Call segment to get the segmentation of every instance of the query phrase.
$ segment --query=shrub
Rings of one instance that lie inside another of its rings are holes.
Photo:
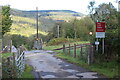
[[[67,38],[55,38],[51,40],[46,44],[49,45],[56,45],[66,43],[75,41],[73,39]]]
[[[25,45],[26,48],[30,50],[30,48],[31,50],[34,42],[34,37],[33,36],[29,37],[22,36],[20,35],[14,34],[12,35],[5,35],[3,39],[3,45],[5,46],[9,44],[10,40],[12,40],[12,45],[15,45],[13,46],[18,47],[22,45]]]

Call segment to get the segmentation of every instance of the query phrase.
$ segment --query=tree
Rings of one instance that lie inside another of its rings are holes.
[[[0,40],[2,37],[2,17],[0,13]]]
[[[95,1],[90,1],[89,5],[88,6],[89,12],[92,19],[93,19],[93,15],[92,15],[94,10],[95,10],[94,4],[95,6]]]
[[[69,22],[70,23],[66,22],[62,23],[61,28],[61,35],[66,38],[74,38],[75,33],[74,35],[75,31],[75,30],[73,26],[73,21]]]
[[[93,25],[95,25],[93,21],[92,22],[91,18],[87,17],[85,17],[79,20],[76,18],[74,21],[74,19],[69,22],[64,22],[58,25],[60,25],[60,36],[66,38],[81,38],[81,40],[88,40],[89,38],[89,33],[90,31],[94,32],[95,26]],[[56,29],[52,31],[54,31],[54,32],[58,29]],[[58,33],[53,33],[56,34]]]
[[[115,47],[117,47],[118,51],[118,62],[120,66],[120,49],[118,49],[118,48],[120,45],[120,36],[118,36],[118,38],[116,42],[117,46]],[[120,35],[120,23],[118,23],[119,27],[118,25],[118,35]],[[118,22],[120,22],[120,12],[118,12]],[[120,74],[120,70],[119,73],[117,74]]]
[[[12,24],[12,21],[10,15],[10,6],[2,6],[2,36],[6,33],[10,31],[10,28]]]
[[[81,40],[89,40],[89,32],[94,32],[95,26],[95,25],[91,18],[87,16],[79,20],[76,20],[75,25],[76,30],[77,38],[81,38]]]
[[[114,57],[115,55],[116,57],[117,51],[116,53],[117,49],[117,46],[119,42],[118,41],[118,30],[119,32],[118,27],[120,27],[119,25],[118,16],[119,15],[116,9],[112,4],[113,3],[105,4],[107,3],[102,3],[104,4],[100,4],[97,8],[93,9],[96,10],[93,12],[96,12],[90,15],[92,15],[91,19],[92,18],[94,22],[99,21],[104,21],[106,23],[106,27],[105,40],[105,52],[104,57],[106,54],[107,59],[109,56],[109,59]],[[101,49],[99,49],[99,53],[101,53]],[[100,43],[102,43],[101,40],[100,41],[99,39]],[[100,45],[101,47],[101,44]]]

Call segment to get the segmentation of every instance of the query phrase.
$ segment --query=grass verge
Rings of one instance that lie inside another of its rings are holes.
[[[31,66],[27,65],[25,65],[25,70],[22,75],[21,78],[29,78],[34,80],[34,75],[33,77],[32,72],[33,68]],[[9,57],[13,55],[13,53],[2,53],[2,57],[5,58]]]
[[[33,70],[32,66],[26,65],[25,66],[25,70],[22,75],[21,78],[30,78],[34,80],[34,76],[32,74],[32,70]]]
[[[63,44],[59,44],[57,45],[53,45],[47,46],[49,45],[44,45],[44,49],[47,50],[51,50],[59,48],[62,48],[63,46]],[[72,46],[75,44],[82,44],[89,43],[89,41],[77,41],[70,43],[71,47]],[[69,43],[65,43],[68,48],[69,44]]]
[[[5,58],[9,57],[13,55],[13,53],[2,53],[2,57]]]
[[[62,53],[60,53],[55,56],[63,59],[64,59],[69,62],[72,63],[73,63],[79,66],[83,67],[92,71],[98,72],[98,73],[103,75],[109,78],[116,78],[114,77],[119,76],[117,72],[118,72],[118,69],[117,62],[112,61],[114,62],[101,62],[103,63],[89,65],[81,60],[77,58],[74,58],[70,56],[66,55]]]

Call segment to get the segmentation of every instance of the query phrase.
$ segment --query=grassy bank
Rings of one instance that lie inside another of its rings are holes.
[[[31,66],[27,65],[25,65],[25,70],[22,74],[21,78],[29,78],[34,80],[34,75],[33,77],[32,72],[33,68]],[[2,57],[5,58],[12,56],[13,56],[13,53],[2,53]]]
[[[2,53],[2,57],[5,58],[9,57],[13,55],[13,53]]]
[[[21,78],[29,78],[33,80],[34,80],[34,75],[33,77],[32,72],[33,68],[31,66],[27,65],[25,65],[25,71],[23,73]]]
[[[59,44],[57,45],[53,45],[47,46],[49,45],[44,45],[44,49],[47,50],[51,50],[59,48],[62,48],[63,46],[63,44]],[[71,42],[70,44],[72,45],[76,44],[80,44],[89,43],[89,41],[74,41],[76,42]],[[67,47],[68,46],[70,45],[68,44],[70,43],[65,43]]]
[[[62,53],[57,54],[56,56],[65,60],[69,62],[77,65],[83,67],[92,71],[98,72],[98,73],[103,75],[109,78],[116,78],[114,77],[118,76],[118,66],[117,62],[113,61],[114,62],[102,62],[98,64],[99,63],[95,64],[95,63],[91,65],[89,65],[81,60],[77,58],[74,58],[70,56],[66,55]]]

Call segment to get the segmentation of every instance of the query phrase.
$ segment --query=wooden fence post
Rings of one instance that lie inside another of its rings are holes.
[[[10,57],[7,58],[8,66],[10,65]]]
[[[82,57],[82,46],[81,44],[80,51],[81,49],[80,54],[81,59]]]
[[[76,44],[74,44],[74,58],[76,58]]]
[[[15,65],[15,53],[13,53],[13,65]]]
[[[17,57],[18,59],[19,53],[19,48],[17,48],[16,58]]]
[[[88,48],[88,60],[87,58],[88,62],[88,66],[90,63],[90,45]]]
[[[63,44],[63,53],[67,52],[66,51],[65,48],[65,44]]]
[[[13,69],[14,77],[17,78],[17,74],[16,69],[17,71],[15,60],[15,53],[13,53]]]
[[[8,71],[8,76],[10,79],[11,76],[10,71],[11,73],[10,66],[10,57],[8,57],[7,60],[7,64],[8,68],[7,73]]]
[[[12,51],[12,40],[10,40],[10,54]]]
[[[91,45],[91,63],[95,62],[94,61],[94,56],[93,45]]]
[[[93,47],[91,44],[88,48],[88,64],[92,64],[94,60],[94,56]]]
[[[70,43],[69,45],[69,56],[70,54],[71,48],[70,47]]]

